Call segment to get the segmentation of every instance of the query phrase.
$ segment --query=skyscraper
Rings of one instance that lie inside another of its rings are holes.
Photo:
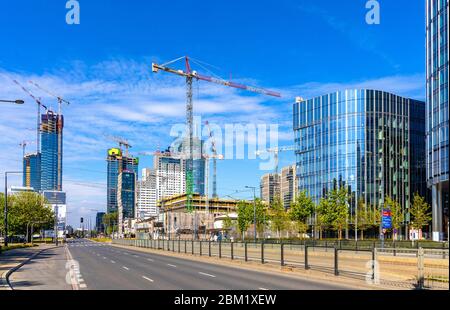
[[[261,199],[266,202],[271,203],[272,203],[278,192],[279,195],[280,181],[280,174],[270,173],[262,176],[260,182],[260,189]]]
[[[449,21],[449,0],[427,0],[426,13],[426,63],[427,91],[426,120],[427,142],[426,151],[427,173],[427,182],[432,191],[433,240],[438,241],[444,239],[444,234],[448,234],[449,220],[449,99]]]
[[[133,219],[135,215],[136,191],[136,175],[134,171],[129,170],[125,170],[118,174],[117,189],[117,203],[118,207],[119,227],[119,233],[123,232],[121,230],[124,220],[129,219]]]
[[[156,178],[156,174],[154,170],[148,169],[146,168],[142,170],[142,180],[137,182],[137,206],[135,214],[135,218],[147,218],[158,215],[157,208],[157,195]]]
[[[134,173],[137,181],[139,160],[140,159],[129,156],[123,156],[122,151],[118,148],[112,148],[108,150],[107,159],[107,213],[112,213],[118,211],[118,203],[117,199],[118,189],[118,180],[119,174],[123,171],[130,171]]]
[[[154,156],[154,164],[153,166],[155,170],[156,179],[157,197],[157,201],[173,196],[173,195],[182,194],[186,192],[186,182],[185,178],[186,172],[186,161],[182,159],[176,158],[171,157],[169,151],[164,153],[159,153]]]
[[[36,153],[32,154],[27,154],[23,159],[23,187],[31,187],[34,191],[39,192],[41,189],[41,158],[40,153]]]
[[[284,204],[285,209],[289,209],[296,196],[298,189],[298,182],[296,169],[296,165],[292,165],[290,166],[284,167],[281,169],[280,182],[280,194]]]
[[[60,116],[50,111],[46,114],[43,114],[41,118],[41,190],[53,190],[62,191],[62,162],[63,146],[62,139],[64,123],[63,116]]]
[[[425,124],[423,116],[425,112],[425,103],[381,91],[361,89],[341,91],[318,97],[305,101],[300,101],[294,104],[294,122],[295,140],[298,147],[297,159],[299,190],[306,190],[316,203],[329,191],[337,187],[346,186],[351,194],[350,214],[354,214],[356,204],[360,199],[369,207],[381,207],[387,195],[398,202],[406,213],[403,223],[406,231],[410,220],[408,211],[414,192],[426,197],[426,181],[424,177]]]

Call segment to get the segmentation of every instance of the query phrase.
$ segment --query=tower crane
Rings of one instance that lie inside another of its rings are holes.
[[[194,158],[193,149],[193,133],[194,129],[193,118],[193,80],[199,80],[248,91],[275,97],[281,97],[281,94],[273,91],[266,90],[259,88],[240,84],[214,77],[199,74],[197,71],[191,69],[190,60],[197,63],[198,62],[187,56],[184,56],[161,65],[152,62],[152,72],[156,73],[160,70],[186,78],[186,119],[188,143],[189,157],[186,175],[186,182],[187,208],[191,213],[192,209],[193,181],[193,162]],[[184,60],[185,70],[177,70],[167,66],[181,60]]]
[[[36,102],[37,104],[37,130],[36,142],[37,152],[38,154],[40,151],[40,123],[41,125],[40,116],[40,110],[42,106],[48,113],[49,109],[43,103],[42,105],[41,99],[34,96],[30,91],[20,84],[16,79],[12,81],[16,84]]]
[[[282,176],[279,176],[279,152],[295,151],[299,148],[298,147],[293,145],[293,146],[276,147],[274,148],[264,150],[260,150],[256,152],[256,155],[259,156],[262,154],[267,153],[274,153],[275,167],[274,171],[275,175],[275,190],[277,195],[281,194],[280,193],[280,186],[279,181],[281,177]]]
[[[126,150],[126,157],[130,156],[129,155],[129,148],[132,148],[132,146],[129,142],[129,141],[121,137],[111,136],[107,136],[107,138],[118,143],[120,148],[122,149],[122,146],[124,146]]]
[[[221,155],[220,154],[221,158],[217,155],[217,151],[215,138],[211,129],[208,121],[206,121],[205,124],[206,125],[208,129],[208,133],[211,140],[211,151],[213,152],[212,156],[213,160],[213,192],[212,197],[214,198],[218,198],[217,189],[217,159],[223,159],[223,156]],[[209,165],[209,159],[210,157],[208,157],[208,167]],[[207,175],[208,177],[209,175],[209,171]],[[208,182],[207,183],[209,186]]]
[[[34,143],[34,141],[22,141],[19,145],[23,150],[23,157],[21,158],[25,158],[26,148],[27,145]]]
[[[53,97],[57,99],[58,103],[58,125],[57,123],[58,129],[58,164],[57,168],[58,170],[58,174],[57,174],[59,179],[57,180],[58,186],[58,190],[62,191],[62,135],[63,124],[62,117],[62,104],[64,103],[70,106],[70,102],[55,94],[45,89],[36,83],[32,81],[28,82],[33,85],[42,91]]]

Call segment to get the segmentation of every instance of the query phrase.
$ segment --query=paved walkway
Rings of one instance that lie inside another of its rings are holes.
[[[67,259],[65,253],[64,246],[59,246],[61,247],[49,249],[39,254],[12,274],[9,279],[11,285],[14,290],[71,290],[72,286],[66,282],[66,276],[67,272],[66,265]]]
[[[9,271],[24,262],[37,253],[44,249],[52,247],[52,245],[44,245],[46,244],[35,247],[16,249],[7,251],[0,254],[0,290],[10,289],[6,281],[6,276]]]

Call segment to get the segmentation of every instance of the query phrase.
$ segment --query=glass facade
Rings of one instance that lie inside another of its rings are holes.
[[[341,186],[347,186],[351,194],[350,213],[353,214],[357,201],[362,200],[369,206],[381,206],[387,194],[399,202],[406,212],[414,192],[419,192],[422,196],[426,196],[425,160],[425,103],[381,91],[361,89],[340,91],[294,104],[294,122],[295,140],[298,150],[296,155],[298,183],[299,191],[306,190],[316,203],[331,189]],[[409,222],[408,214],[404,220],[405,227]]]
[[[136,174],[131,171],[124,171],[119,175],[118,182],[118,188],[119,194],[118,196],[119,210],[121,213],[123,219],[129,219],[134,218],[135,212],[135,199],[136,191],[135,193],[136,178]]]
[[[118,180],[119,174],[123,171],[129,171],[133,172],[137,182],[138,175],[138,171],[139,159],[137,158],[123,156],[121,150],[117,148],[113,148],[108,150],[107,161],[107,213],[112,213],[118,211]]]
[[[449,91],[449,45],[448,41],[449,15],[449,0],[427,0],[426,17],[426,33],[427,39],[426,41],[427,89],[426,128],[427,132],[426,160],[427,164],[427,182],[432,191],[433,231],[433,240],[444,240],[444,234],[448,234],[448,223],[449,213],[448,206],[449,202],[448,198],[449,176],[449,103],[448,99]]]
[[[62,143],[63,117],[52,113],[42,114],[41,121],[41,190],[62,190],[62,157],[63,147]]]
[[[29,154],[24,157],[23,162],[23,187],[31,187],[34,191],[39,192],[41,189],[41,160],[40,153],[35,154]]]

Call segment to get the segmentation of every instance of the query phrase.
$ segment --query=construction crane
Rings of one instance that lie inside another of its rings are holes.
[[[25,158],[26,148],[27,145],[34,143],[34,141],[22,141],[19,145],[23,150],[23,157],[21,158]]]
[[[57,99],[58,103],[58,163],[57,168],[58,172],[57,176],[61,179],[57,180],[58,186],[58,190],[62,190],[62,135],[63,124],[62,117],[62,104],[64,103],[70,106],[70,102],[55,94],[45,89],[36,83],[32,81],[28,82],[33,85],[42,91],[53,97]]]
[[[213,192],[212,197],[214,198],[218,198],[217,189],[217,160],[218,158],[216,144],[215,138],[211,129],[208,121],[206,121],[205,124],[207,126],[208,132],[211,142],[211,147],[213,162]],[[218,159],[223,159],[223,155],[222,157]],[[208,161],[208,168],[209,166],[209,159]],[[208,177],[209,175],[209,171],[207,175]],[[207,183],[209,186],[208,182]]]
[[[106,137],[111,140],[116,142],[119,144],[119,148],[122,149],[122,146],[124,146],[126,150],[126,157],[129,157],[129,148],[132,148],[132,146],[129,142],[129,141],[121,137],[113,136],[109,136],[108,134]]]
[[[16,79],[12,81],[16,84],[26,93],[37,103],[37,130],[36,142],[37,152],[38,154],[40,151],[40,125],[41,123],[40,112],[42,106],[48,113],[49,109],[43,103],[42,105],[41,99],[34,96],[30,91],[20,84]]]
[[[295,151],[299,148],[298,147],[293,145],[294,146],[289,146],[277,147],[269,149],[264,150],[260,150],[256,152],[256,155],[259,156],[266,153],[273,153],[274,155],[275,166],[274,173],[277,174],[279,173],[279,154],[280,152]]]
[[[193,185],[193,162],[194,158],[193,149],[193,130],[194,132],[193,123],[193,80],[199,80],[217,84],[229,87],[240,89],[275,97],[281,97],[281,94],[276,92],[240,84],[209,76],[202,75],[191,69],[190,59],[187,55],[161,65],[152,62],[152,72],[156,73],[160,70],[186,78],[186,122],[188,133],[187,135],[189,144],[188,146],[189,158],[186,175],[186,182],[187,208],[191,213],[192,209]],[[173,69],[167,66],[181,60],[184,60],[185,67],[185,71]],[[193,61],[197,63],[194,59]]]

